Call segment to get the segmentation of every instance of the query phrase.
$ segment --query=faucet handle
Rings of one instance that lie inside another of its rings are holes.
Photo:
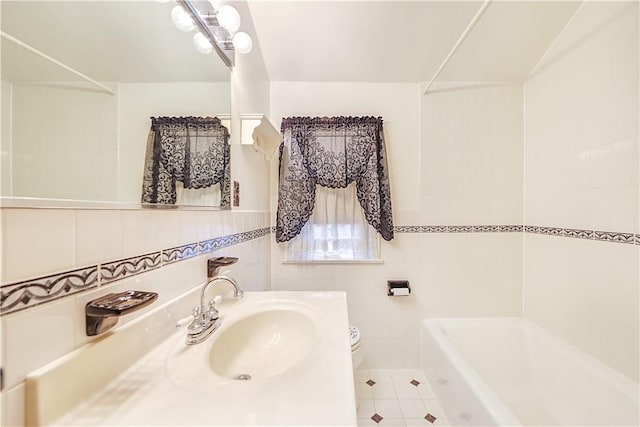
[[[211,321],[215,320],[219,318],[219,313],[216,307],[215,308],[216,304],[220,303],[222,299],[223,298],[219,295],[218,295],[211,300],[210,299],[208,310],[208,317]]]
[[[196,322],[199,320],[200,312],[200,308],[198,307],[194,307],[194,308],[191,315],[181,319],[176,322],[176,328],[180,328],[188,323],[191,323]]]

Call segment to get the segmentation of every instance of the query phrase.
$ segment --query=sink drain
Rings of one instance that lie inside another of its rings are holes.
[[[250,380],[251,380],[251,375],[247,374],[241,374],[234,377],[234,379],[239,380],[245,381]]]

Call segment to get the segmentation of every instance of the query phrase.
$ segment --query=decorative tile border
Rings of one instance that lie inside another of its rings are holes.
[[[98,266],[90,266],[90,267],[69,271],[53,275],[23,281],[6,285],[0,286],[0,314],[4,314],[58,299],[62,297],[93,288],[97,286],[99,279]]]
[[[594,240],[608,241],[613,242],[623,243],[634,244],[634,235],[630,233],[620,233],[600,231],[594,231],[595,235]]]
[[[639,234],[615,232],[581,229],[563,228],[559,228],[539,226],[526,226],[524,231],[531,233],[557,236],[608,242],[640,245],[640,241],[638,238]]]
[[[443,226],[439,225],[425,226],[410,225],[412,226],[394,226],[394,232],[399,233],[459,233],[496,232],[523,232],[523,225],[459,225]]]
[[[243,232],[163,250],[147,254],[109,262],[47,276],[0,285],[0,316],[52,301],[68,295],[84,291],[89,289],[159,268],[219,249],[269,235],[271,231],[270,226],[246,232]]]
[[[523,232],[553,236],[577,238],[582,239],[640,245],[640,234],[602,231],[567,228],[552,227],[529,225],[476,225],[426,226],[411,225],[407,226],[394,226],[394,233],[468,233]]]
[[[162,251],[162,264],[165,265],[184,260],[194,257],[200,254],[199,249],[198,243],[193,243],[191,244],[185,245],[168,249]]]
[[[148,254],[116,261],[100,265],[100,274],[102,284],[108,283],[161,267],[161,252],[156,252]]]

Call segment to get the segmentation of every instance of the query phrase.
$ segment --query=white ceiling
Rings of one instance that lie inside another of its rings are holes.
[[[273,81],[355,81],[378,82],[420,82],[429,80],[481,5],[480,1],[274,1],[249,0],[249,6],[269,77]],[[524,81],[551,43],[566,24],[579,5],[579,1],[493,1],[440,76],[440,81]]]
[[[215,54],[203,55],[194,50],[192,41],[193,33],[184,33],[174,28],[169,14],[175,2],[162,3],[155,1],[23,1],[2,0],[2,30],[50,56],[98,81],[109,82],[203,82],[230,81],[230,71]],[[71,74],[2,38],[2,77],[13,81],[69,81]]]

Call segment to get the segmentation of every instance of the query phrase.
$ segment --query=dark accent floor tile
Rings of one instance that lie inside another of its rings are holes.
[[[433,424],[436,420],[437,418],[431,414],[429,412],[424,418],[429,422]]]
[[[365,383],[372,387],[376,384],[376,382],[370,379],[371,380],[369,380]]]
[[[383,420],[383,417],[376,413],[370,418],[375,422],[378,423]]]
[[[410,380],[410,384],[411,384],[417,387],[420,383],[420,382],[414,379],[413,378],[411,382]]]

